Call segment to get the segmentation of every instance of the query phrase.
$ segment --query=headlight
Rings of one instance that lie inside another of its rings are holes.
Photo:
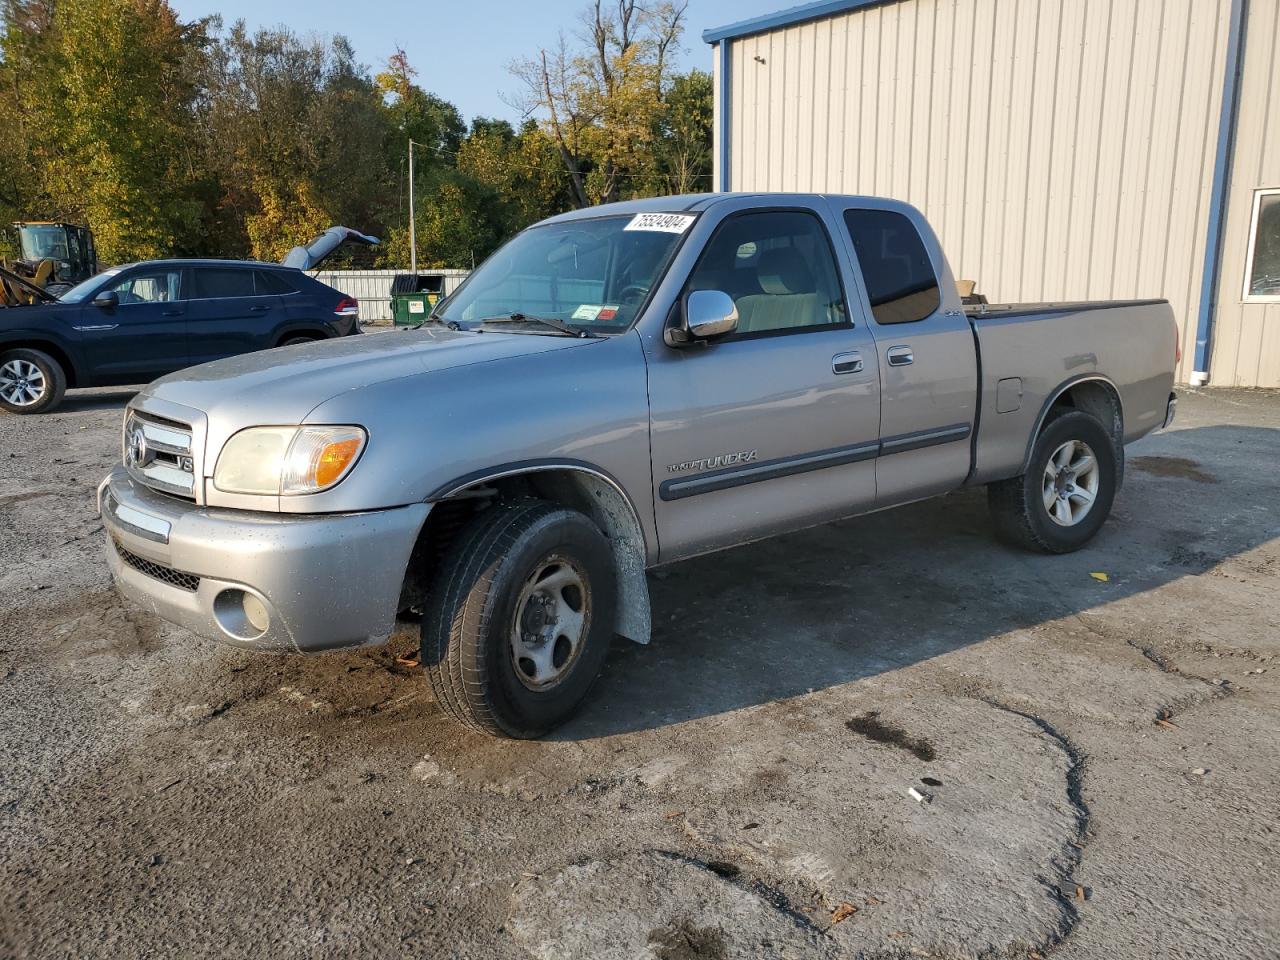
[[[367,441],[367,434],[362,428],[353,426],[303,426],[299,427],[256,427],[242,430],[229,439],[218,456],[213,481],[216,489],[229,493],[269,495],[295,495],[315,493],[333,487],[348,474],[358,459]]]

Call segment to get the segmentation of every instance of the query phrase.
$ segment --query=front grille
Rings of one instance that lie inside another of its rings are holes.
[[[134,569],[147,576],[183,590],[194,592],[198,589],[201,577],[188,573],[178,571],[159,563],[138,556],[129,551],[117,540],[113,538],[112,542],[122,561]]]
[[[190,425],[130,409],[125,420],[123,458],[126,469],[134,479],[155,490],[189,499],[195,499],[195,484],[193,452],[193,434]]]

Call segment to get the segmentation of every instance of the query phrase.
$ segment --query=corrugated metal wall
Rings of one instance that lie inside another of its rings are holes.
[[[365,323],[376,322],[390,322],[392,318],[390,291],[394,277],[408,271],[392,270],[343,270],[315,271],[311,275],[322,282],[358,300],[360,320]],[[421,275],[444,275],[444,294],[451,294],[468,274],[468,270],[419,270]]]
[[[1160,297],[1171,300],[1183,332],[1181,381],[1190,374],[1229,19],[1229,0],[904,0],[731,41],[730,189],[739,190],[808,190],[887,195],[919,205],[938,230],[957,277],[974,279],[992,302]]]
[[[1280,303],[1242,302],[1254,193],[1256,189],[1280,188],[1280,5],[1273,0],[1253,0],[1247,7],[1232,173],[1230,180],[1210,368],[1211,384],[1280,387]]]

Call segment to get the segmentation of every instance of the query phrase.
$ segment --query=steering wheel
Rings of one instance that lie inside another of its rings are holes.
[[[617,296],[620,303],[628,303],[637,302],[643,299],[648,293],[651,288],[647,285],[633,283],[626,286],[621,289]]]

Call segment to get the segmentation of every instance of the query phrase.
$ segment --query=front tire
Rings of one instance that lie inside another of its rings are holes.
[[[422,660],[438,704],[454,721],[490,735],[526,739],[539,737],[565,722],[580,707],[603,665],[612,638],[616,589],[613,557],[607,540],[593,522],[580,513],[540,500],[522,500],[500,504],[480,514],[449,548],[435,583],[421,629]]]
[[[1090,414],[1076,410],[1066,410],[1049,420],[1036,441],[1026,474],[988,485],[988,502],[998,532],[1007,542],[1035,551],[1059,554],[1078,550],[1096,535],[1109,515],[1119,481],[1117,446],[1102,424]]]
[[[15,414],[35,414],[49,412],[62,401],[66,389],[66,375],[60,364],[52,357],[42,351],[28,348],[18,348],[0,354],[0,407]]]

